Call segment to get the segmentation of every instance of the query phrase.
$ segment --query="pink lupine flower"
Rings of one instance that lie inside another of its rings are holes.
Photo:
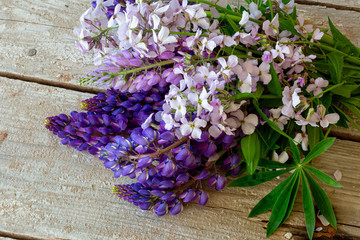
[[[338,114],[337,113],[333,113],[327,114],[325,116],[326,110],[326,108],[322,105],[318,105],[317,110],[317,112],[320,118],[320,126],[324,128],[328,127],[330,123],[331,124],[336,124],[339,120],[340,118]]]
[[[323,38],[324,33],[320,31],[321,30],[317,28],[313,33],[312,37],[310,41],[313,42],[315,41],[313,40],[319,40],[317,41],[321,40],[322,36]]]
[[[297,20],[298,20],[299,24],[300,25],[295,25],[294,27],[297,31],[299,33],[304,36],[306,36],[313,31],[313,26],[312,24],[308,24],[304,25],[304,18],[303,16],[299,16]]]
[[[251,93],[252,91],[252,78],[250,74],[248,73],[246,78],[243,80],[239,79],[238,86],[239,91],[242,93]]]
[[[328,81],[323,79],[323,78],[320,77],[316,79],[314,84],[310,84],[306,89],[306,91],[310,93],[313,92],[314,96],[316,96],[322,92],[324,91],[321,89],[327,87],[329,83]]]
[[[295,123],[300,126],[307,126],[305,125],[309,124],[314,127],[318,127],[319,117],[319,115],[316,111],[315,113],[313,108],[310,108],[307,115],[306,120],[303,116],[299,114],[298,113],[295,117],[296,120]]]
[[[262,61],[266,63],[270,63],[272,60],[272,55],[269,51],[265,51],[263,52]]]
[[[269,119],[275,123],[281,130],[284,130],[284,125],[286,125],[288,121],[289,118],[285,116],[281,116],[281,108],[276,108],[278,109],[272,109],[268,110],[271,112],[271,117]]]
[[[283,54],[290,54],[290,50],[288,46],[279,46],[279,42],[276,43],[276,47],[275,49],[271,49],[272,56],[274,59],[279,56],[280,58],[284,60],[285,59],[285,55]]]
[[[266,20],[263,24],[263,30],[264,30],[266,35],[274,37],[275,36],[278,34],[279,22],[278,18],[279,18],[278,14],[276,14],[276,15],[271,22],[268,20]]]
[[[301,89],[297,87],[297,85],[295,82],[294,87],[293,85],[290,89],[287,85],[284,89],[282,93],[283,97],[282,96],[282,101],[284,105],[281,112],[282,112],[283,115],[293,118],[295,116],[295,112],[294,110],[301,101],[300,102],[300,98],[297,94],[301,92]]]
[[[259,74],[259,78],[265,85],[269,84],[270,80],[271,82],[272,77],[270,73],[269,74],[270,69],[270,65],[268,63],[262,62],[259,66],[259,70],[260,70]]]
[[[256,3],[252,2],[249,4],[250,18],[256,19],[260,19],[262,15],[262,12],[258,10],[258,5]]]
[[[222,68],[221,72],[229,78],[230,78],[232,73],[231,69],[237,66],[238,64],[238,57],[234,55],[230,55],[227,61],[223,58],[222,57],[217,59],[217,60],[220,64],[222,67]]]

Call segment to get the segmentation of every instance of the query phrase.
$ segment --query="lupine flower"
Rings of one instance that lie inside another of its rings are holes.
[[[329,83],[328,81],[323,79],[323,78],[320,77],[316,79],[314,84],[311,84],[307,86],[306,91],[310,93],[313,92],[314,96],[319,95],[323,90],[321,89],[327,87]]]

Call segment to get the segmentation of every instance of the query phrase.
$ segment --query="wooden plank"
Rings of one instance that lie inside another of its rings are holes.
[[[210,191],[210,199],[207,207],[201,207],[194,203],[187,205],[182,213],[177,216],[156,217],[153,213],[140,210],[131,204],[117,199],[110,191],[112,184],[130,183],[128,179],[113,180],[111,172],[103,168],[101,162],[91,156],[61,145],[58,139],[43,127],[45,117],[78,108],[80,100],[92,96],[88,94],[9,79],[0,78],[0,132],[3,137],[0,146],[0,166],[1,170],[0,181],[0,231],[26,235],[41,238],[94,239],[264,239],[268,213],[252,219],[246,217],[255,203],[268,193],[279,181],[270,182],[254,188],[227,188],[221,192]],[[338,140],[335,145],[325,154],[314,161],[314,166],[319,167],[330,175],[337,169],[341,170],[344,176],[340,183],[345,187],[339,189],[325,187],[334,206],[339,222],[339,233],[349,236],[360,236],[360,184],[359,167],[360,143]],[[294,239],[304,239],[306,234],[302,214],[302,206],[297,201],[294,212],[286,223],[269,239],[285,239],[285,233],[291,233]]]
[[[0,72],[4,73],[9,73],[16,74],[65,83],[70,83],[77,87],[78,77],[92,70],[93,68],[91,55],[82,55],[75,45],[76,36],[72,33],[74,28],[80,26],[79,17],[89,7],[91,1],[87,0],[77,0],[79,1],[67,0],[59,1],[53,0],[45,1],[13,0],[11,1],[0,1],[0,53]]]
[[[360,1],[356,0],[295,0],[296,3],[301,4],[320,6],[325,6],[329,8],[334,8],[340,10],[345,10],[360,11]]]
[[[93,69],[91,55],[81,55],[79,50],[75,47],[74,42],[76,38],[73,34],[73,28],[80,26],[79,19],[81,13],[85,11],[89,6],[89,0],[82,0],[74,1],[70,0],[60,1],[51,0],[47,1],[14,0],[12,1],[0,1],[1,14],[0,19],[0,33],[1,37],[0,46],[0,71],[45,79],[54,81],[77,84],[77,77],[89,72]],[[328,27],[327,22],[327,15],[331,16],[336,26],[348,36],[356,45],[360,46],[360,35],[359,26],[354,19],[360,19],[360,13],[352,11],[342,11],[319,6],[314,6],[298,5],[299,12],[304,14],[307,20],[313,22],[319,27]],[[30,57],[32,49],[36,49],[36,55]],[[231,0],[230,3],[235,3],[235,0]]]

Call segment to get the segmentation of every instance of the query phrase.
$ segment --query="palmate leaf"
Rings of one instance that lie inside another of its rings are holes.
[[[289,169],[276,171],[272,171],[257,173],[252,175],[248,175],[240,178],[236,180],[229,184],[230,187],[246,187],[255,186],[260,184],[271,180],[278,176],[279,176],[288,172],[292,170],[291,168]]]
[[[265,159],[261,158],[258,164],[258,166],[268,169],[273,169],[290,168],[294,168],[294,165],[286,164]]]
[[[315,228],[315,220],[316,222],[315,215],[315,211],[312,198],[311,195],[309,186],[304,173],[302,170],[301,174],[302,184],[302,195],[303,207],[307,232],[310,239],[311,240],[312,239]]]
[[[298,148],[292,140],[288,141],[290,142],[291,150],[293,158],[295,162],[295,163],[299,164],[301,160],[300,155],[299,149]]]
[[[336,229],[337,227],[336,217],[329,199],[324,191],[320,186],[307,171],[304,171],[308,182],[309,183],[312,195],[320,211],[330,224]]]
[[[287,185],[279,195],[275,203],[272,211],[271,214],[267,228],[267,237],[269,237],[281,224],[288,211],[289,204],[292,193],[294,187],[296,182],[298,182],[298,175],[299,175],[298,171],[295,171],[296,176],[290,180],[289,184]]]
[[[304,166],[304,168],[311,172],[313,174],[323,182],[331,186],[338,187],[342,187],[342,185],[341,185],[336,181],[323,172],[317,169],[310,166]]]
[[[327,138],[318,143],[307,155],[303,161],[302,164],[303,165],[307,164],[310,161],[317,156],[321,154],[327,150],[327,149],[331,147],[335,140],[335,138]]]
[[[300,183],[300,174],[295,174],[297,175],[294,186],[291,192],[290,198],[287,210],[283,219],[280,225],[284,223],[286,221],[290,214],[293,207],[298,190]]]
[[[263,213],[271,209],[274,205],[279,195],[295,175],[293,173],[291,176],[282,182],[276,187],[268,194],[262,199],[258,202],[256,206],[252,209],[248,217],[253,217]]]

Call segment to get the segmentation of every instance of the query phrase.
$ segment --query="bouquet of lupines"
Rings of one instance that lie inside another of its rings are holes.
[[[320,212],[335,229],[336,219],[329,200],[315,178],[335,187],[341,187],[338,183],[324,173],[309,165],[314,158],[328,149],[335,140],[327,136],[334,125],[348,127],[348,122],[360,129],[346,113],[351,111],[360,118],[360,66],[359,49],[337,30],[329,19],[330,32],[315,29],[312,25],[304,23],[304,18],[297,15],[293,0],[255,1],[246,0],[249,8],[225,6],[224,1],[212,2],[201,0],[186,1],[112,0],[98,0],[80,17],[82,28],[74,30],[79,39],[77,44],[84,54],[92,51],[95,55],[94,62],[97,68],[80,79],[80,83],[109,88],[91,98],[83,101],[81,106],[86,112],[74,112],[47,118],[45,127],[61,138],[61,143],[97,156],[107,168],[113,171],[114,177],[127,176],[138,181],[128,185],[115,185],[113,191],[118,197],[131,202],[143,210],[152,210],[159,216],[169,213],[175,215],[181,212],[185,203],[193,201],[205,206],[209,197],[206,191],[210,186],[221,191],[229,181],[231,187],[255,186],[284,174],[288,177],[258,203],[250,213],[250,217],[272,210],[266,234],[271,235],[289,216],[301,183],[305,219],[308,235],[312,238],[315,226],[314,200]]]

